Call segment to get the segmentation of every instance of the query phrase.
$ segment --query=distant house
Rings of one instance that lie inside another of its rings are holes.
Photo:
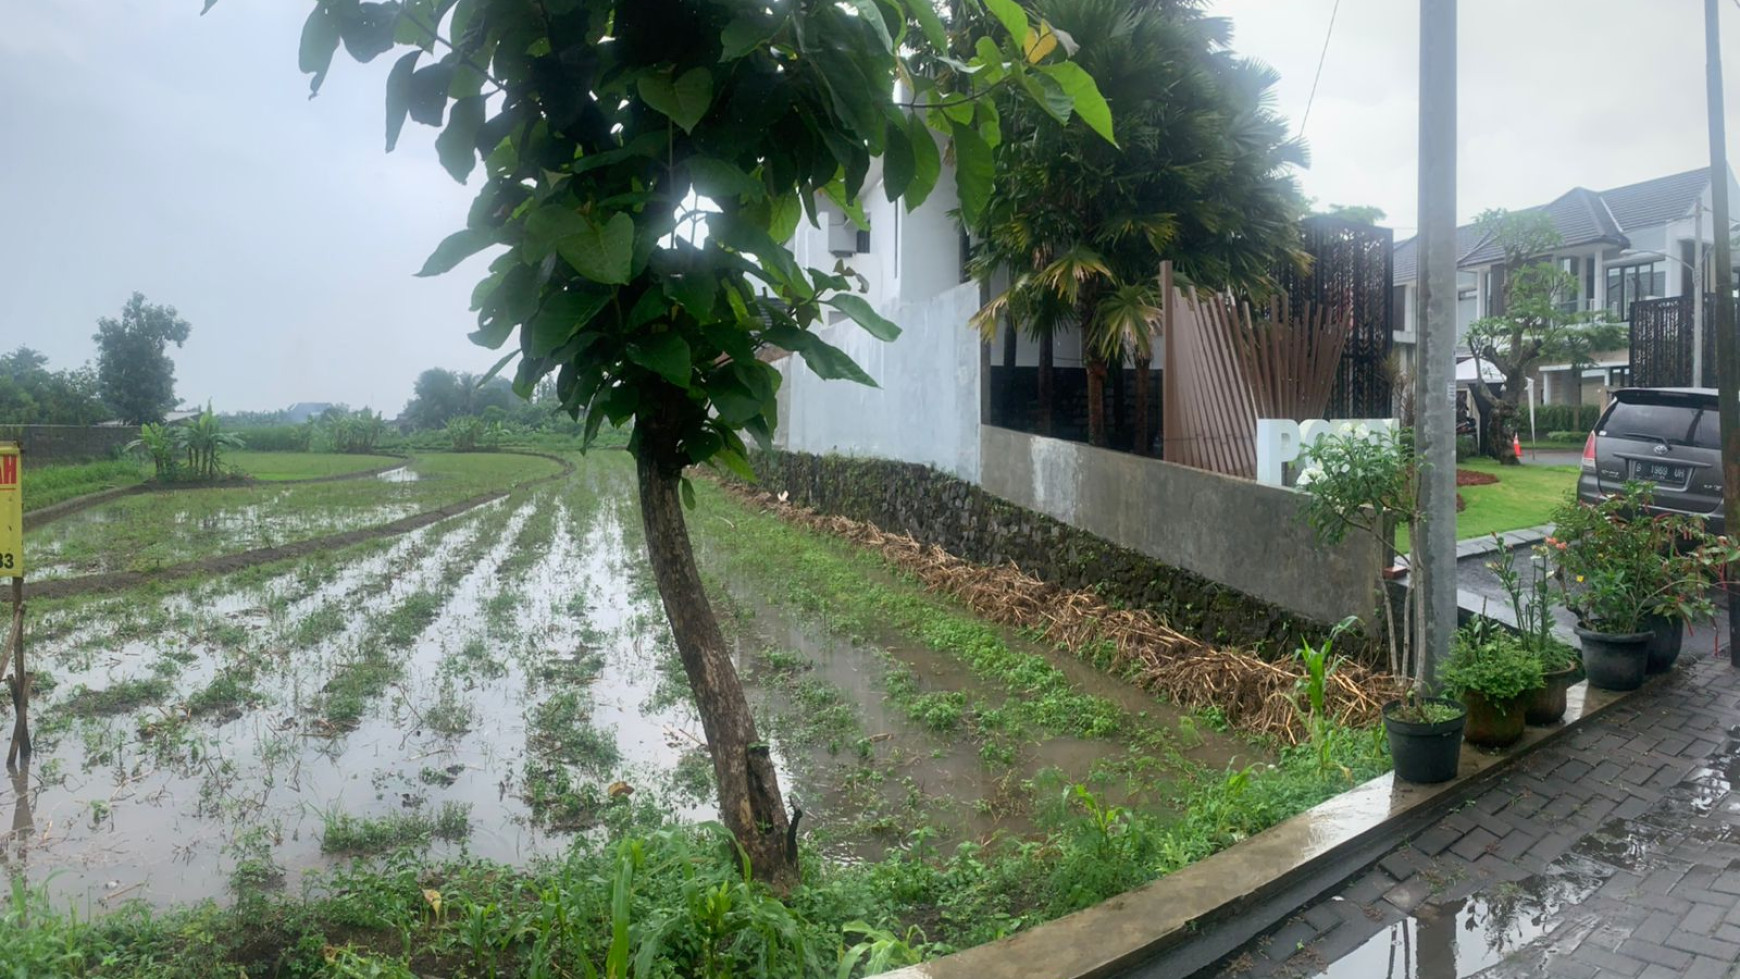
[[[1545,210],[1563,239],[1548,257],[1578,278],[1582,293],[1572,301],[1577,308],[1616,321],[1627,321],[1634,301],[1690,294],[1698,244],[1702,242],[1707,277],[1709,253],[1714,241],[1708,167],[1600,191],[1575,186],[1551,202],[1528,210]],[[1459,350],[1472,322],[1495,311],[1504,255],[1498,244],[1469,224],[1457,228],[1458,278],[1457,315]],[[1569,403],[1571,384],[1579,384],[1583,403],[1599,403],[1606,389],[1628,383],[1630,350],[1601,351],[1594,366],[1573,380],[1568,364],[1543,364],[1535,373],[1535,398],[1541,403]],[[1411,238],[1395,246],[1393,298],[1397,348],[1407,357],[1416,342],[1417,238]],[[1730,172],[1730,198],[1740,199],[1740,188]]]
[[[320,415],[327,410],[333,407],[333,403],[319,402],[299,402],[292,405],[284,411],[284,423],[289,424],[300,424]]]

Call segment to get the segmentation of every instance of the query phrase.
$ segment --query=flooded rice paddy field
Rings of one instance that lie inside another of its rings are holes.
[[[261,484],[210,489],[146,493],[122,498],[61,519],[30,534],[31,578],[41,580],[112,571],[145,571],[217,555],[284,544],[389,522],[558,471],[558,465],[551,460],[517,454],[431,454],[378,477],[305,485]]]
[[[35,604],[26,647],[40,678],[32,715],[38,746],[29,770],[0,783],[0,862],[91,914],[137,898],[159,906],[296,885],[309,872],[409,847],[431,859],[464,855],[517,864],[564,851],[578,836],[671,817],[701,821],[714,816],[710,766],[645,558],[630,461],[618,452],[586,458],[574,474],[418,530],[327,555],[159,589]],[[1264,756],[1245,741],[1221,736],[1063,654],[973,625],[901,580],[868,572],[863,586],[929,618],[871,621],[811,600],[804,580],[770,580],[754,557],[769,520],[704,487],[695,525],[697,552],[791,802],[804,808],[804,834],[835,860],[875,859],[919,830],[939,843],[1033,832],[1036,815],[1078,781],[1121,805],[1164,811],[1179,774],[1248,764]],[[455,474],[450,456],[415,463],[419,477],[281,488],[202,511],[296,514],[306,492],[326,529],[431,501],[397,496],[407,488],[502,478],[505,466]],[[46,546],[93,555],[62,573],[131,560],[122,541],[102,549],[102,507],[68,527],[50,525],[28,542],[39,564]],[[215,539],[178,545],[182,497],[218,500],[228,491],[150,495],[129,520],[161,520],[166,548],[209,553]],[[1027,695],[1040,681],[1067,714],[1109,718],[1094,726],[1046,713]],[[553,470],[545,460],[498,456],[528,479]],[[258,539],[233,528],[210,531],[227,547]]]

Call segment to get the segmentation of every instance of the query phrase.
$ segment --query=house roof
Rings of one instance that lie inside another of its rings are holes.
[[[1630,245],[1625,233],[1686,217],[1708,184],[1709,168],[1701,168],[1601,191],[1575,187],[1548,204],[1524,210],[1547,212],[1562,239],[1563,248],[1602,243]],[[1501,246],[1469,224],[1457,228],[1458,268],[1488,265],[1503,258]],[[1417,276],[1417,237],[1397,244],[1394,259],[1394,282],[1412,282]]]

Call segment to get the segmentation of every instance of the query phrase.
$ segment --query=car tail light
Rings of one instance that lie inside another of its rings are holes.
[[[1581,464],[1583,468],[1592,470],[1596,468],[1596,434],[1592,431],[1586,441],[1582,455]]]

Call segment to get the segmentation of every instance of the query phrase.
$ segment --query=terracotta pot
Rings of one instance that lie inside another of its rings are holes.
[[[1485,747],[1504,747],[1517,741],[1523,735],[1526,711],[1533,697],[1533,691],[1510,699],[1492,700],[1477,691],[1470,690],[1463,693],[1462,700],[1467,709],[1466,742]]]
[[[1543,726],[1558,723],[1567,709],[1567,690],[1578,680],[1578,667],[1573,666],[1557,672],[1544,674],[1545,685],[1529,696],[1525,716],[1528,725]]]
[[[1654,633],[1645,631],[1629,634],[1614,634],[1591,631],[1580,625],[1575,628],[1583,651],[1584,668],[1591,687],[1616,691],[1637,690],[1643,683],[1649,656],[1649,643]]]

